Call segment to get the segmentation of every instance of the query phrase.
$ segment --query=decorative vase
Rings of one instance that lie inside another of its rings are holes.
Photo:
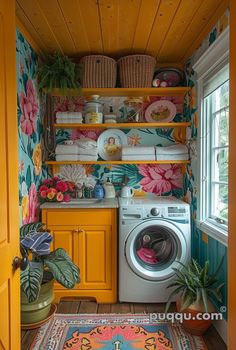
[[[51,304],[54,298],[53,289],[53,284],[54,280],[51,280],[47,282],[42,284],[41,287],[39,296],[37,300],[31,303],[29,303],[27,298],[25,294],[21,292],[21,323],[24,324],[31,324],[36,323],[46,318],[50,312]]]
[[[202,301],[191,304],[187,309],[181,310],[181,304],[180,300],[177,300],[176,303],[177,311],[180,312],[187,314],[187,316],[191,315],[191,319],[187,320],[186,321],[183,317],[183,323],[182,325],[185,330],[190,333],[194,335],[201,335],[205,333],[207,329],[211,326],[213,320],[209,319],[205,319],[207,320],[201,319],[197,320],[197,314],[202,314],[206,313],[203,302]],[[208,313],[209,315],[214,312],[215,312],[215,308],[212,303],[208,299]]]

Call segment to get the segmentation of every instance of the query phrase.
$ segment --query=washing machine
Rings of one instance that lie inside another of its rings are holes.
[[[149,303],[166,302],[171,292],[167,287],[176,277],[173,267],[181,269],[180,261],[185,265],[189,262],[191,254],[191,240],[190,209],[188,204],[173,197],[155,197],[131,198],[119,198],[119,300],[122,302],[132,302]]]

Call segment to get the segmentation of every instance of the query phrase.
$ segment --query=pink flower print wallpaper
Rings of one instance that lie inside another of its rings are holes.
[[[17,105],[18,127],[18,146],[19,164],[18,168],[19,174],[19,196],[20,218],[20,224],[30,223],[38,220],[39,212],[39,204],[37,194],[37,189],[44,178],[47,177],[47,169],[42,163],[42,149],[41,145],[42,131],[42,123],[40,115],[40,104],[36,76],[38,58],[35,52],[19,31],[17,29],[16,37],[17,71]]]

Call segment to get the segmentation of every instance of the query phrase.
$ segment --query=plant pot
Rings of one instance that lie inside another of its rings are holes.
[[[40,321],[46,318],[50,312],[51,304],[54,298],[53,289],[53,284],[54,280],[51,280],[41,285],[40,293],[38,298],[35,302],[29,303],[25,294],[21,292],[21,323],[24,324],[32,324]]]
[[[187,314],[188,318],[190,313],[191,319],[186,321],[183,317],[183,321],[182,325],[185,330],[190,333],[194,335],[201,335],[205,333],[207,329],[211,326],[212,322],[212,320],[198,320],[197,318],[197,314],[201,314],[206,313],[205,310],[204,305],[202,301],[191,304],[187,309],[181,310],[181,304],[180,300],[177,300],[176,303],[177,308],[177,312],[181,312]],[[215,309],[212,303],[208,300],[208,314],[215,312]]]

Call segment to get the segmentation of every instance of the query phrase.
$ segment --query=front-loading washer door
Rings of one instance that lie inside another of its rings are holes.
[[[133,272],[145,279],[158,281],[167,279],[174,275],[173,267],[181,268],[179,261],[184,264],[187,260],[188,256],[186,240],[181,230],[174,224],[168,221],[155,219],[157,220],[148,220],[135,227],[130,233],[126,241],[125,248],[125,255],[128,263]]]

